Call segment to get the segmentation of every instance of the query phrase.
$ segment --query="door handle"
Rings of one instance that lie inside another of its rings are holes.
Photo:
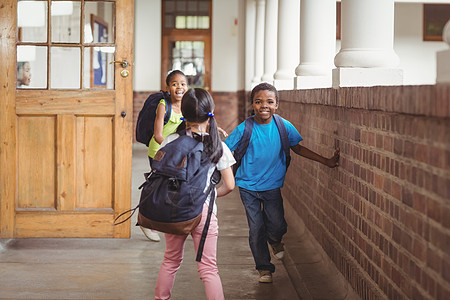
[[[128,61],[124,59],[125,60],[119,61],[114,61],[110,62],[110,64],[117,63],[121,65],[123,69],[124,68],[125,68],[129,66],[130,65]]]

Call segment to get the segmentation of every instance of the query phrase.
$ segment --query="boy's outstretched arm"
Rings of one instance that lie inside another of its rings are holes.
[[[304,157],[321,163],[331,168],[333,168],[339,166],[340,149],[338,147],[335,151],[333,156],[329,158],[326,158],[299,144],[295,145],[290,148],[297,154]]]

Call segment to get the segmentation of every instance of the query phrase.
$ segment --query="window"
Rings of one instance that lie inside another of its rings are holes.
[[[165,88],[165,79],[168,73],[172,70],[181,70],[186,76],[190,87],[201,87],[209,90],[211,79],[211,14],[212,0],[163,0],[162,4],[162,54],[161,77],[161,88]]]
[[[210,0],[166,0],[164,3],[164,27],[168,29],[210,29],[210,10],[209,8]]]
[[[423,41],[443,41],[442,37],[443,29],[446,23],[450,18],[450,5],[446,4],[424,4],[423,37]]]
[[[114,89],[114,67],[110,62],[114,61],[115,45],[115,3],[110,1],[37,1],[19,0],[17,7],[17,89]]]

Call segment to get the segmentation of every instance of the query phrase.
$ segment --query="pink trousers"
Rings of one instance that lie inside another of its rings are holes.
[[[203,251],[201,262],[197,262],[197,267],[200,278],[203,282],[205,287],[206,296],[208,300],[220,300],[224,298],[221,280],[218,272],[216,256],[218,232],[218,224],[216,215],[212,214],[209,228]],[[165,234],[166,248],[163,261],[159,273],[155,289],[155,300],[170,299],[171,295],[171,291],[173,287],[177,270],[180,268],[183,259],[184,247],[187,236]],[[207,214],[208,208],[206,204],[203,209],[201,222],[191,234],[194,242],[195,251],[197,252]]]

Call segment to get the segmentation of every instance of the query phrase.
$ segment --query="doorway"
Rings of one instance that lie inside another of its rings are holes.
[[[211,12],[212,5],[211,0],[190,0],[186,1],[176,0],[163,0],[162,4],[162,55],[161,78],[161,89],[165,88],[165,80],[168,73],[172,70],[177,69],[182,71],[187,76],[189,87],[200,87],[210,91],[211,81]]]

